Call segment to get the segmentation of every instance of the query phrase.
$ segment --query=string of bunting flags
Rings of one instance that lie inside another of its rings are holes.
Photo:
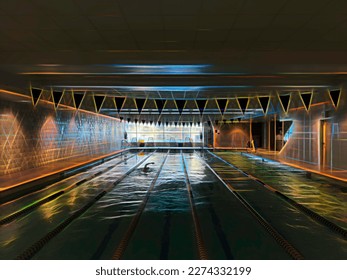
[[[215,101],[216,107],[222,116],[226,113],[229,104],[231,100],[236,100],[237,105],[242,115],[245,115],[251,101],[252,100],[256,99],[262,111],[263,115],[267,115],[273,96],[269,95],[267,96],[245,97],[221,98],[193,99],[174,99],[173,101],[180,116],[185,109],[188,100],[193,100],[195,108],[198,108],[201,118],[204,114],[208,103]],[[116,111],[119,115],[124,111],[132,108],[125,109],[125,104],[127,99],[133,99],[135,110],[136,108],[140,116],[147,103],[151,99],[145,98],[115,97],[108,97],[107,95],[97,94],[92,94],[95,112],[99,114],[107,98],[112,98]],[[277,94],[278,100],[281,108],[284,113],[287,114],[292,104],[293,93],[288,93],[284,94]],[[308,112],[311,106],[313,98],[313,92],[299,92],[298,95],[303,105],[304,109]],[[72,95],[73,105],[77,110],[81,108],[81,106],[85,99],[87,94],[86,92],[78,92],[71,91]],[[33,105],[36,106],[42,97],[44,90],[36,87],[29,87]],[[338,108],[341,94],[341,89],[328,90],[331,103],[336,110]],[[66,92],[64,91],[51,90],[51,95],[55,110],[61,103]],[[166,106],[168,100],[164,99],[152,99],[155,105],[157,112],[161,115]]]

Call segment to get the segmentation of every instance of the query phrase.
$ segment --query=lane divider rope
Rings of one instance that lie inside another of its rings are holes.
[[[167,159],[169,152],[167,152],[164,159],[161,164],[156,175],[152,181],[151,185],[148,189],[145,197],[141,203],[135,215],[131,221],[129,226],[123,237],[120,242],[117,248],[113,254],[112,257],[113,260],[120,260],[122,257],[137,226],[141,216],[145,208],[151,193],[154,188],[155,185],[165,163]]]
[[[269,223],[239,194],[230,187],[229,186],[230,182],[227,180],[223,180],[213,168],[209,164],[204,161],[198,156],[198,157],[206,166],[229,190],[239,201],[252,215],[266,230],[275,240],[292,258],[296,260],[301,260],[305,257],[288,241]]]
[[[154,152],[144,158],[132,167],[124,174],[114,182],[107,187],[92,199],[84,206],[75,212],[56,227],[45,235],[19,255],[15,258],[22,260],[30,259],[36,254],[50,241],[56,236],[71,223],[78,218],[83,214],[100,199],[124,179],[139,166],[151,156]]]
[[[62,195],[65,194],[73,188],[82,185],[82,184],[95,178],[112,169],[116,166],[120,164],[126,160],[122,160],[108,167],[103,170],[96,173],[86,178],[76,182],[67,187],[48,196],[33,203],[32,203],[25,207],[5,217],[0,220],[0,226],[7,224],[15,220],[20,217],[29,213],[40,206],[41,206],[55,199],[56,199]],[[128,158],[127,159],[127,160],[135,156],[136,154]]]
[[[187,168],[185,163],[185,159],[183,155],[183,153],[181,153],[183,165],[183,168],[185,176],[186,185],[187,187],[189,200],[191,208],[194,226],[195,235],[197,244],[199,259],[203,260],[207,260],[208,259],[208,255],[207,251],[201,230],[201,228],[196,208],[194,203],[194,199],[191,185],[187,171]]]
[[[347,239],[347,230],[346,230],[332,222],[315,212],[303,205],[290,198],[286,195],[265,183],[256,177],[251,174],[244,172],[234,165],[218,156],[208,151],[210,154],[224,162],[235,169],[241,172],[247,176],[260,184],[284,200],[288,203],[295,207],[299,210],[304,213],[316,222],[320,223],[322,225],[327,227],[335,233],[340,235],[345,239]]]

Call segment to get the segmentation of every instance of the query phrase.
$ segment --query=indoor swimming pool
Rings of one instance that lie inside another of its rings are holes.
[[[347,184],[343,182],[317,174],[309,173],[304,170],[291,167],[280,163],[254,154],[237,152],[232,153],[228,152],[216,152],[215,154],[231,163],[236,167],[249,174],[254,176],[282,193],[321,215],[335,223],[341,227],[347,230],[347,216],[346,212],[347,198]]]
[[[228,164],[229,160],[246,172],[254,160],[237,153],[217,153],[221,158],[208,151],[196,150],[139,150],[121,154],[117,157],[97,166],[59,181],[43,189],[0,205],[0,259],[183,259],[347,259],[346,232],[343,228],[343,221],[335,228],[325,224],[301,210],[241,171]],[[309,206],[309,199],[324,207],[325,200],[320,200],[311,189],[297,190],[298,196],[293,195],[295,188],[294,184],[287,193],[284,188],[279,189],[294,200]],[[301,177],[302,185],[307,183],[305,178],[299,174],[287,175],[297,182]],[[265,183],[275,188],[280,186],[281,182],[276,179]],[[323,215],[318,207],[310,209],[330,220],[330,215]],[[305,191],[305,202],[300,199],[300,191]],[[271,175],[282,168],[274,165]],[[340,213],[331,222],[340,221]]]

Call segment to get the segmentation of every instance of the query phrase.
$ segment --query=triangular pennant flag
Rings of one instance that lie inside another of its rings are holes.
[[[216,99],[219,109],[222,115],[224,114],[228,100],[229,99]]]
[[[290,94],[288,95],[280,95],[279,98],[280,101],[283,109],[285,113],[287,113],[289,108],[290,98]]]
[[[186,100],[184,100],[178,99],[180,100],[175,100],[176,104],[177,107],[180,114],[182,114],[182,112],[185,106],[186,102]]]
[[[312,94],[311,92],[309,93],[300,93],[300,96],[305,107],[306,111],[309,111],[312,100]]]
[[[56,110],[59,105],[59,103],[60,103],[64,92],[57,91],[53,90],[52,93],[53,100],[55,108]]]
[[[156,99],[154,100],[155,102],[159,113],[160,115],[165,105],[166,101],[161,99]]]
[[[242,112],[242,114],[245,114],[245,112],[247,108],[249,100],[249,98],[237,98],[240,108]]]
[[[44,89],[32,88],[31,89],[32,101],[34,106],[36,106],[38,102],[40,97],[41,97],[43,90]]]
[[[161,126],[161,121],[159,121],[157,122],[158,126]]]
[[[146,121],[144,120],[142,120],[142,124],[144,125]]]
[[[93,98],[94,96],[95,109],[98,114],[106,98],[106,96],[94,95]]]
[[[143,108],[145,103],[146,103],[146,99],[139,98],[135,98],[135,103],[137,107],[139,114],[141,114]]]
[[[123,106],[125,101],[125,97],[115,97],[115,103],[117,108],[118,114],[119,114]]]
[[[329,93],[330,97],[334,107],[337,108],[339,103],[341,93],[340,89],[336,90],[330,90]]]
[[[264,115],[268,114],[267,113],[268,108],[270,99],[270,97],[258,97],[258,100],[262,108]]]
[[[200,112],[200,116],[201,114],[202,116],[207,103],[207,99],[203,100],[195,100],[198,108]]]
[[[73,93],[73,98],[76,110],[77,109],[79,109],[85,96],[85,93]]]

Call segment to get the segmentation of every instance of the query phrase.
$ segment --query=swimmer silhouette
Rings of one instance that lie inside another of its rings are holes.
[[[151,163],[147,163],[144,167],[142,171],[144,172],[148,172],[150,169],[148,166],[148,165],[155,164],[155,162],[149,162]]]

